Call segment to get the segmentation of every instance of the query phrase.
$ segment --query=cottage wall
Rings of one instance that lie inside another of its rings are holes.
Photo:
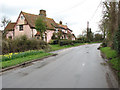
[[[15,37],[19,37],[23,35],[25,35],[29,38],[32,38],[32,30],[28,24],[27,23],[23,15],[21,14],[18,19],[17,23],[14,29],[15,31]],[[19,25],[23,25],[23,30],[21,31],[20,32],[19,28],[20,30]]]
[[[46,31],[47,35],[47,42],[51,42],[50,41],[53,35],[54,31],[52,30],[48,30]]]
[[[32,30],[29,25],[23,25],[23,30],[21,32],[19,29],[19,25],[16,25],[15,28],[15,37],[19,37],[23,35],[25,35],[29,38],[32,38]]]
[[[12,37],[13,40],[13,35],[14,31],[9,31],[6,36],[6,38]]]

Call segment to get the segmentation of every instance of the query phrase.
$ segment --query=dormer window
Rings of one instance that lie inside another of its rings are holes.
[[[23,18],[25,17],[21,15],[21,20],[25,19]]]
[[[19,25],[19,31],[23,31],[23,25]]]

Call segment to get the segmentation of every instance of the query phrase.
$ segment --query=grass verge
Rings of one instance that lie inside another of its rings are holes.
[[[73,45],[69,45],[61,46],[57,44],[58,45],[50,45],[51,49],[50,51],[54,51],[67,48],[78,46],[86,44],[84,43],[77,43]]]
[[[120,80],[120,57],[118,56],[116,51],[111,49],[110,47],[104,47],[100,49],[102,53],[104,53],[106,57],[109,61],[108,62],[112,67],[115,71],[116,70],[119,78]]]
[[[32,54],[31,56],[31,54],[24,57],[20,57],[9,60],[4,61],[0,62],[2,63],[2,67],[1,65],[2,69],[12,66],[19,64],[21,64],[25,62],[37,59],[40,59],[46,56],[53,55],[50,53],[40,52],[42,53]]]

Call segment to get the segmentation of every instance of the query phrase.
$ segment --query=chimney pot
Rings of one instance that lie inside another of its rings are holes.
[[[62,25],[62,21],[61,21],[58,23]]]
[[[39,16],[40,15],[47,17],[46,16],[46,10],[42,10],[44,9],[40,10]]]

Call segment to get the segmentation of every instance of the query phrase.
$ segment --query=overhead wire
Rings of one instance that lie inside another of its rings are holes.
[[[95,11],[89,21],[90,23],[92,21],[96,14],[98,10],[102,3],[102,0],[101,0]]]
[[[58,14],[62,12],[62,13],[65,12],[66,12],[79,6],[83,5],[85,2],[86,1],[88,0],[82,0],[82,1],[73,6],[66,9],[59,12],[57,12],[55,13],[59,13]]]

